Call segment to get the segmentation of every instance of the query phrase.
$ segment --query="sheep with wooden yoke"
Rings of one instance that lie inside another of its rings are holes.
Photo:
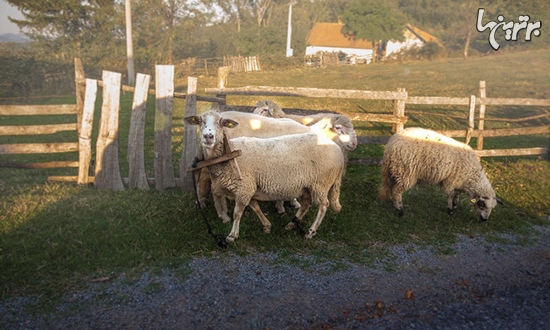
[[[402,199],[402,194],[418,183],[434,186],[440,186],[448,196],[447,212],[452,215],[456,211],[460,193],[466,193],[470,199],[475,208],[478,220],[487,220],[491,212],[497,203],[497,197],[475,153],[470,146],[430,130],[419,128],[407,128],[391,137],[385,148],[382,169],[382,184],[380,192],[380,199],[385,200],[390,197],[400,217],[404,215]]]
[[[249,204],[264,225],[264,231],[269,233],[272,226],[259,207],[257,200],[267,201],[288,200],[293,198],[302,197],[302,204],[296,215],[297,220],[302,220],[310,206],[314,204],[319,206],[317,215],[305,238],[310,239],[316,234],[329,205],[336,211],[340,211],[340,205],[336,203],[339,193],[344,166],[344,158],[339,146],[325,137],[311,133],[305,133],[265,139],[246,137],[235,138],[230,140],[232,147],[242,151],[242,155],[237,158],[243,179],[239,180],[228,162],[212,165],[209,169],[214,196],[225,196],[235,200],[235,207],[233,215],[233,227],[227,239],[230,243],[238,238],[240,221],[244,208]],[[186,123],[200,126],[202,158],[206,160],[223,155],[225,151],[224,138],[225,128],[230,130],[238,126],[238,122],[223,117],[223,115],[214,111],[207,111],[201,115],[185,118]],[[296,225],[292,222],[286,228],[291,229]]]
[[[332,126],[332,130],[340,137],[346,139],[340,143],[335,139],[336,143],[340,144],[348,142],[351,148],[345,148],[348,150],[354,150],[357,145],[357,139],[352,122],[347,116],[339,114],[329,113],[318,113],[318,114],[302,116],[298,115],[285,114],[281,107],[271,100],[261,100],[256,103],[256,107],[253,113],[263,116],[268,117],[284,119],[291,119],[303,125],[311,126],[321,121],[329,119]],[[346,141],[349,137],[350,141]]]
[[[262,138],[268,138],[285,135],[309,133],[310,132],[318,134],[332,140],[336,143],[344,150],[352,150],[356,148],[358,142],[354,131],[352,135],[348,135],[341,131],[337,134],[334,130],[333,117],[329,117],[319,120],[316,124],[309,126],[305,126],[289,119],[279,119],[266,117],[254,114],[234,111],[223,112],[223,117],[241,123],[236,127],[227,131],[227,135],[230,139],[244,136]],[[200,202],[203,206],[210,190],[210,182],[207,171],[203,170],[200,176],[198,192]],[[225,222],[231,221],[227,214],[227,207],[224,199],[224,203],[218,208],[223,211],[217,215]],[[279,213],[285,213],[283,201],[278,201],[276,206]],[[299,209],[300,205],[295,199],[290,202],[295,207]]]

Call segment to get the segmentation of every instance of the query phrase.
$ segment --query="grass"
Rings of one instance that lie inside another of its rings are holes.
[[[254,213],[247,209],[241,224],[241,237],[226,251],[220,251],[208,235],[194,204],[194,197],[175,189],[165,192],[128,190],[114,193],[66,184],[45,182],[48,175],[76,175],[76,169],[25,170],[0,168],[0,289],[4,297],[23,293],[52,295],[65,289],[79,286],[93,278],[114,277],[118,274],[160,268],[184,269],[182,277],[190,271],[186,266],[189,259],[233,252],[239,254],[268,251],[283,251],[281,259],[296,262],[292,257],[295,253],[312,255],[318,260],[335,260],[335,271],[346,266],[337,262],[344,260],[369,264],[388,253],[385,247],[412,242],[435,245],[441,253],[452,253],[450,246],[457,234],[476,235],[493,235],[510,232],[528,236],[533,225],[549,225],[541,216],[550,215],[550,163],[536,157],[483,159],[482,163],[496,191],[506,204],[495,209],[488,222],[478,224],[466,197],[462,195],[458,212],[452,218],[445,213],[446,197],[436,188],[416,187],[404,195],[406,215],[398,219],[391,203],[377,201],[381,166],[349,166],[343,184],[341,198],[343,209],[340,214],[327,213],[317,237],[308,242],[293,232],[285,232],[282,227],[292,218],[292,210],[279,216],[271,203],[263,203],[263,209],[274,225],[272,235],[265,235]],[[391,90],[404,86],[411,95],[464,97],[477,92],[479,80],[487,80],[488,95],[492,97],[519,97],[550,98],[550,63],[547,49],[522,53],[508,53],[496,56],[409,63],[378,64],[366,66],[262,72],[232,75],[229,86],[262,85],[354,89]],[[392,103],[343,100],[274,98],[284,107],[360,112],[359,105],[370,112],[389,111]],[[487,148],[548,147],[548,135],[484,139]],[[126,92],[121,99],[119,156],[122,176],[127,176],[126,148],[132,95]],[[457,129],[465,127],[465,121],[446,118],[412,115],[408,127],[417,125],[438,129]],[[173,158],[175,171],[182,151],[181,139],[184,102],[176,100],[174,105],[173,140]],[[37,117],[0,117],[3,125],[15,125],[68,122],[75,121],[74,115]],[[520,117],[548,112],[541,107],[489,107],[487,117]],[[154,97],[148,100],[146,140],[146,166],[149,176],[153,176],[153,141]],[[0,144],[57,141],[77,141],[73,132],[39,137],[0,137]],[[41,161],[77,159],[77,154],[27,155],[1,156],[0,161]],[[391,126],[375,123],[355,122],[357,133],[363,135],[389,134]],[[384,146],[362,145],[349,157],[382,157]],[[231,224],[221,224],[211,206],[205,211],[216,233],[229,234]],[[535,122],[510,125],[504,122],[486,122],[488,128],[548,125],[547,118]],[[430,107],[425,110],[443,113],[466,113],[464,107]],[[229,97],[229,104],[254,105],[258,97]],[[199,78],[199,91],[215,85],[214,78]],[[30,102],[61,104],[74,102],[74,98],[65,98]],[[97,136],[101,99],[97,100],[93,141]],[[306,223],[312,221],[316,211],[314,207],[306,217]],[[146,290],[153,295],[159,288],[153,285]],[[207,110],[209,104],[199,103],[199,111]],[[185,92],[184,81],[177,88]]]

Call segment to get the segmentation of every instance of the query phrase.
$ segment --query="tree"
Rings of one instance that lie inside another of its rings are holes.
[[[378,53],[379,43],[384,43],[390,40],[404,41],[404,31],[406,24],[406,18],[393,3],[380,0],[354,0],[347,5],[342,17],[344,25],[341,32],[353,38],[372,41],[373,45],[373,59],[375,60]]]

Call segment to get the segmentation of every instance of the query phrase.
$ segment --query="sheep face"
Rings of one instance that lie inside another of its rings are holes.
[[[476,213],[478,221],[487,221],[493,208],[497,206],[497,200],[496,196],[488,197],[481,197],[477,196],[470,201],[474,206]]]
[[[312,130],[319,134],[325,135],[328,138],[343,148],[350,151],[355,150],[357,146],[357,137],[350,119],[345,116],[339,115],[329,115],[312,126]]]
[[[282,118],[286,117],[285,116],[285,115],[281,108],[274,102],[270,100],[261,100],[256,103],[256,107],[253,113],[267,117]]]
[[[192,125],[200,125],[200,130],[201,146],[207,150],[211,150],[216,145],[222,141],[223,135],[223,128],[233,128],[239,125],[237,122],[230,119],[223,118],[220,114],[214,111],[208,111],[199,116],[188,117],[184,118],[185,122]]]

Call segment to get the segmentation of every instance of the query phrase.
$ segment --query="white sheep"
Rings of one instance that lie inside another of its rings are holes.
[[[305,133],[265,139],[246,137],[235,138],[230,140],[232,147],[242,151],[242,155],[237,158],[243,179],[238,180],[228,162],[213,165],[209,168],[216,208],[220,207],[216,196],[226,196],[236,201],[233,216],[233,227],[227,239],[230,243],[238,238],[240,221],[244,209],[248,204],[258,216],[264,225],[264,231],[269,233],[272,226],[259,207],[257,200],[269,201],[284,200],[301,197],[302,204],[296,215],[297,220],[302,220],[312,203],[319,206],[317,215],[305,238],[310,239],[315,235],[329,205],[337,212],[341,209],[338,199],[344,166],[344,158],[339,146],[327,138],[311,133]],[[206,111],[203,115],[184,118],[187,123],[200,126],[201,146],[203,160],[210,159],[225,154],[225,147],[223,142],[224,128],[231,129],[236,127],[240,124],[230,119],[224,118],[222,114],[212,111]],[[292,221],[285,227],[291,230],[295,226]]]
[[[334,121],[335,117],[329,117],[321,119],[315,124],[310,126],[305,126],[289,119],[281,119],[271,118],[254,114],[234,111],[223,112],[223,117],[241,123],[236,127],[227,131],[227,135],[230,139],[243,136],[263,138],[269,138],[283,135],[296,134],[301,134],[311,132],[322,135],[332,140],[344,150],[352,150],[356,148],[357,144],[357,140],[354,130],[351,135],[347,135],[341,130],[336,134],[334,127]],[[203,206],[208,195],[210,183],[208,175],[206,171],[202,171],[199,182],[198,193],[200,202]],[[223,205],[223,212],[218,214],[221,219],[226,222],[231,220],[227,215],[227,206]],[[278,201],[276,206],[279,213],[285,213],[284,205],[282,201]],[[300,205],[295,199],[290,202],[295,207],[299,209]]]
[[[322,120],[330,119],[333,131],[341,136],[349,136],[351,139],[350,144],[354,144],[351,149],[345,148],[349,150],[354,150],[357,145],[357,141],[356,134],[353,127],[352,121],[347,116],[339,114],[329,113],[320,113],[312,115],[308,115],[304,116],[287,114],[274,102],[270,100],[261,100],[256,103],[256,108],[252,113],[267,117],[293,120],[301,124],[310,126],[315,124]]]
[[[430,130],[419,128],[407,128],[391,137],[385,148],[382,169],[382,183],[380,193],[380,199],[385,200],[390,197],[400,217],[404,215],[402,199],[402,194],[418,183],[434,186],[440,186],[448,196],[447,212],[452,215],[456,211],[460,193],[466,193],[475,207],[478,220],[487,220],[492,210],[497,204],[496,195],[487,178],[475,153],[470,146]]]

